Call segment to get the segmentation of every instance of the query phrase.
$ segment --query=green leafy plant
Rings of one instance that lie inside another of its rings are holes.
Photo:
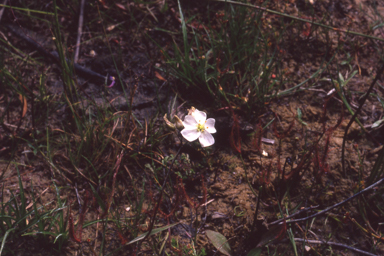
[[[231,249],[229,244],[226,238],[221,234],[215,231],[210,230],[206,230],[206,234],[208,238],[212,243],[219,251],[225,255],[230,256],[232,255]]]
[[[55,249],[60,251],[68,240],[67,225],[66,219],[64,217],[64,212],[66,208],[65,202],[60,199],[59,190],[55,185],[57,196],[57,206],[50,210],[47,207],[53,203],[50,202],[38,207],[35,200],[33,187],[31,183],[32,191],[32,211],[27,211],[27,201],[24,188],[21,179],[19,170],[17,169],[19,184],[19,189],[20,193],[16,195],[11,192],[11,198],[6,202],[1,201],[0,214],[0,229],[4,232],[1,238],[0,256],[5,249],[5,251],[9,250],[7,246],[7,241],[12,241],[21,236],[32,236],[44,240],[48,244],[53,244]]]
[[[171,74],[181,80],[185,85],[187,91],[201,95],[220,106],[224,102],[242,109],[249,114],[261,107],[267,101],[272,99],[280,88],[283,72],[276,60],[280,54],[279,47],[281,36],[284,32],[284,25],[278,34],[273,31],[265,29],[261,20],[261,13],[256,14],[245,7],[241,6],[227,5],[226,10],[211,18],[211,23],[207,26],[202,25],[197,27],[196,23],[187,21],[179,3],[179,10],[182,27],[182,42],[180,46],[175,44],[174,57],[170,56],[164,51]]]

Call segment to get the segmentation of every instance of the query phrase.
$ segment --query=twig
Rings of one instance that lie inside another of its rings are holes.
[[[370,190],[380,184],[380,183],[384,181],[384,178],[383,178],[378,181],[370,186],[359,192],[347,199],[328,208],[310,216],[303,218],[294,220],[286,221],[287,224],[292,223],[304,221],[308,220],[323,214],[337,207],[342,205],[356,197]],[[287,216],[285,219],[281,219],[277,221],[273,222],[273,224],[277,224],[283,221],[288,218]]]
[[[4,0],[3,5],[3,7],[0,11],[0,21],[2,18],[2,16],[4,12],[5,6],[8,0]]]
[[[295,216],[307,211],[311,211],[310,210],[318,208],[320,206],[316,205],[318,206],[313,206],[306,208],[303,209],[284,218],[289,219],[290,219]],[[282,219],[269,223],[267,224],[269,225],[273,225],[281,222],[282,221],[284,220]]]
[[[15,26],[9,24],[3,25],[8,28],[13,34],[25,41],[31,46],[34,48],[41,54],[45,57],[52,61],[54,61],[59,64],[60,64],[60,60],[59,55],[56,51],[49,52],[46,50],[37,42],[25,32],[22,32],[18,30]],[[91,80],[96,82],[100,82],[105,83],[108,79],[107,83],[113,82],[111,78],[112,77],[105,76],[84,67],[76,63],[73,63],[73,66],[77,73]],[[71,63],[73,62],[67,59],[66,58],[67,63]]]
[[[3,122],[3,125],[14,128],[18,128],[18,126],[6,123],[7,122]],[[19,129],[27,130],[29,128],[22,126],[20,126]]]
[[[74,165],[74,169],[84,178],[88,181],[96,186],[97,186],[97,183],[93,181],[87,177],[75,166]]]
[[[92,249],[96,250],[97,244],[97,240],[99,228],[100,221],[99,223],[100,215],[99,213],[97,216],[97,223],[94,242],[94,248]]]
[[[342,145],[341,157],[342,165],[342,169],[344,176],[345,174],[345,144],[348,131],[350,127],[355,120],[360,111],[365,103],[371,92],[373,88],[376,83],[380,78],[384,70],[384,63],[381,63],[381,66],[378,66],[377,72],[375,77],[365,95],[359,107],[354,114],[350,120],[348,124],[345,129]]]
[[[127,145],[117,140],[116,139],[105,134],[104,135],[104,136],[114,141],[124,147],[132,151],[133,151],[139,155],[147,158],[158,163],[163,166],[166,166],[158,160],[157,159],[153,159],[153,157],[148,156],[144,154],[139,151],[135,151],[132,147],[129,146],[131,145]]]
[[[77,63],[78,61],[80,46],[82,31],[84,16],[84,10],[85,0],[81,0],[80,7],[79,21],[78,26],[78,31],[76,43],[76,46],[74,58],[74,63]]]
[[[364,251],[361,250],[353,247],[338,243],[334,242],[314,240],[310,240],[299,238],[294,238],[295,241],[301,242],[305,242],[309,243],[318,244],[332,245],[341,247],[346,248],[353,251],[366,255],[373,256],[377,256],[376,254],[372,254],[368,252]]]
[[[47,190],[51,187],[47,187],[44,191],[42,191],[40,195],[26,207],[26,211],[27,210],[33,206],[34,203],[35,205],[36,200],[40,198],[46,191],[49,191]]]
[[[116,160],[114,175],[113,174],[112,190],[110,196],[107,203],[106,210],[106,216],[108,213],[108,209],[109,211],[112,202],[115,190],[115,184],[118,171],[120,168],[121,161],[124,155],[124,150],[121,150],[120,156],[119,154],[117,157],[117,162]]]

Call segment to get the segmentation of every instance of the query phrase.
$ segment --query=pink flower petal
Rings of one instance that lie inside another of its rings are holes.
[[[190,116],[192,115],[188,115],[186,116],[185,116],[183,124],[185,128],[190,129],[197,129],[197,126],[198,124],[194,117]]]
[[[187,140],[190,142],[191,142],[197,139],[201,136],[201,132],[199,132],[196,128],[194,129],[183,129],[181,132],[182,136]]]
[[[211,118],[207,119],[207,120],[205,124],[205,127],[204,127],[207,132],[212,133],[216,133],[216,130],[214,126],[215,126],[215,119]]]
[[[216,142],[215,141],[213,137],[209,132],[205,131],[203,131],[200,136],[199,139],[199,141],[202,147],[207,147],[212,145]]]
[[[197,110],[196,108],[194,112],[192,112],[192,116],[195,118],[197,122],[201,124],[205,122],[206,120],[207,114],[205,112]]]

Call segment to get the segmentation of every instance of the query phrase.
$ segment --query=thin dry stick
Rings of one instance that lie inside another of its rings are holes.
[[[35,201],[41,197],[46,191],[49,191],[47,190],[51,187],[48,187],[43,191],[42,192],[35,200]],[[35,202],[32,201],[26,208],[26,210],[27,210],[32,207]]]
[[[108,213],[108,212],[110,208],[113,198],[115,190],[115,184],[118,171],[120,168],[121,161],[124,155],[124,150],[121,150],[121,151],[120,155],[117,156],[117,160],[115,165],[115,169],[113,177],[112,188],[112,190],[108,200],[106,208],[106,212],[105,213],[107,217]]]
[[[342,205],[356,197],[372,189],[377,186],[382,182],[384,181],[384,178],[383,178],[378,181],[370,186],[359,192],[347,199],[328,208],[310,216],[303,218],[294,220],[286,221],[287,224],[292,223],[304,221],[308,220],[321,215],[337,207]],[[284,221],[284,219],[280,219],[280,220],[273,222],[276,224],[280,223],[280,222]]]
[[[131,147],[130,146],[123,143],[117,140],[116,139],[105,134],[104,135],[104,136],[112,140],[126,148],[132,151],[133,151],[139,155],[147,158],[152,160],[153,161],[154,161],[165,167],[165,165],[158,160],[157,159],[153,159],[153,157],[148,156],[144,154],[139,151],[136,151]]]
[[[106,218],[108,219],[108,211],[110,207],[112,199],[113,199],[115,185],[116,177],[118,171],[120,167],[121,162],[123,155],[123,149],[120,154],[120,155],[117,156],[117,160],[114,169],[113,181],[111,194],[108,200],[106,208],[106,212],[102,214],[106,214]],[[99,224],[100,222],[98,221],[100,218],[100,214],[97,215],[97,222],[95,238],[94,246],[93,250],[95,251],[97,246],[97,240],[99,228]],[[128,142],[129,144],[129,141]]]
[[[376,83],[380,78],[384,70],[384,63],[381,63],[378,67],[377,71],[376,76],[372,82],[362,101],[362,102],[357,110],[350,120],[345,130],[342,145],[341,157],[342,165],[342,170],[344,175],[346,174],[345,169],[345,144],[348,131],[350,127],[355,120],[362,107],[365,103],[371,92],[373,88]]]
[[[88,181],[96,186],[97,186],[97,183],[96,183],[90,179],[85,176],[75,165],[74,168],[83,178],[84,178]]]
[[[81,0],[80,9],[79,19],[78,30],[77,38],[76,42],[76,46],[74,58],[74,63],[77,63],[78,61],[79,55],[80,43],[81,39],[82,31],[84,16],[84,10],[85,0]]]
[[[94,242],[94,246],[93,250],[95,251],[97,246],[97,240],[99,228],[100,221],[99,223],[100,215],[99,213],[97,216],[97,223],[95,237]]]
[[[3,7],[0,11],[0,19],[1,21],[2,17],[5,7]],[[3,5],[4,6],[5,6],[8,0],[4,0]]]
[[[294,217],[295,216],[307,211],[310,211],[319,207],[319,205],[315,206],[311,206],[307,208],[305,208],[301,210],[286,217],[284,218],[289,219],[290,219]],[[279,220],[275,221],[267,224],[269,225],[273,225],[281,222],[283,220]]]
[[[321,244],[332,245],[341,247],[346,248],[350,250],[355,251],[362,254],[372,256],[377,256],[376,254],[372,254],[368,252],[352,247],[342,244],[334,242],[314,240],[310,240],[299,238],[294,238],[294,240],[300,242],[304,242],[316,244]]]

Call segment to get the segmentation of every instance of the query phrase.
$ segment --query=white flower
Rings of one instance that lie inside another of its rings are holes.
[[[184,128],[181,132],[182,136],[187,140],[191,142],[198,139],[202,147],[207,147],[213,145],[215,141],[211,133],[216,133],[215,124],[215,119],[212,118],[206,119],[206,113],[193,108],[192,108],[189,114],[185,116],[184,123],[183,121]]]

